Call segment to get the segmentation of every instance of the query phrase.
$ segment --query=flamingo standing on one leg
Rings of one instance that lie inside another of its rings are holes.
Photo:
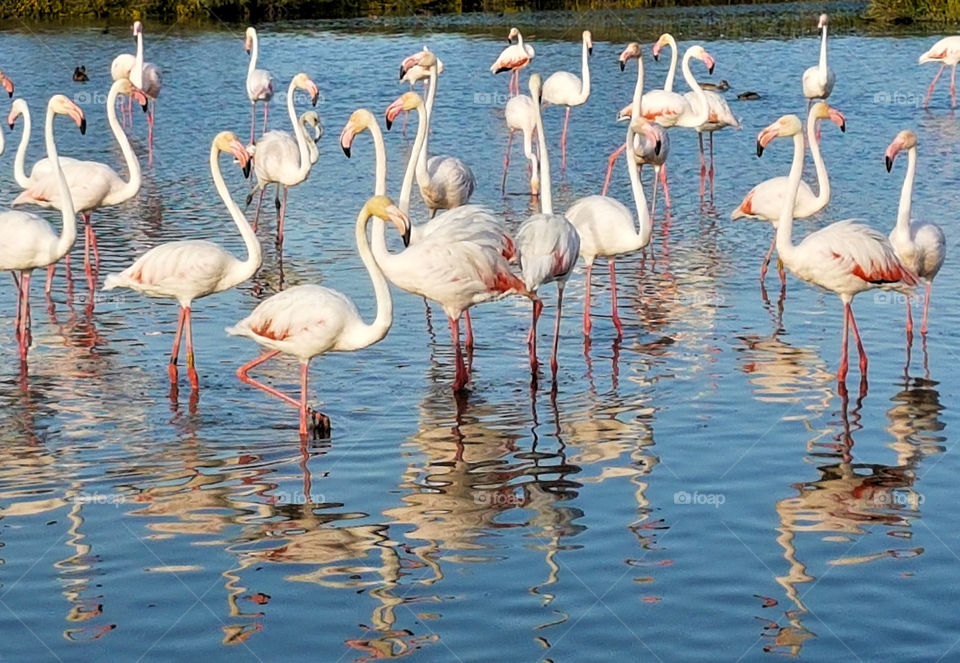
[[[956,108],[957,104],[956,95],[956,71],[957,65],[960,60],[960,36],[949,36],[938,41],[927,51],[920,56],[918,63],[923,64],[929,62],[939,62],[941,66],[929,86],[923,102],[924,109],[928,106],[935,87],[946,66],[952,66],[950,87],[951,101],[951,108]]]
[[[517,233],[517,250],[523,282],[531,293],[537,293],[539,287],[551,282],[557,282],[558,295],[551,363],[552,376],[555,381],[558,369],[557,356],[564,287],[572,272],[580,253],[580,239],[577,229],[562,215],[553,213],[550,168],[540,106],[543,91],[539,74],[532,74],[529,83],[531,97],[534,102],[536,128],[539,140],[541,180],[540,212],[527,219],[520,227]],[[537,323],[543,307],[542,299],[533,299],[533,315],[528,340],[531,368],[535,373],[538,366],[536,345],[537,337]]]
[[[250,142],[253,143],[255,139],[255,110],[257,102],[262,102],[264,109],[264,121],[262,134],[266,132],[269,106],[274,94],[275,81],[269,71],[256,68],[258,56],[258,37],[256,29],[251,26],[246,29],[245,36],[245,49],[250,56],[246,80],[246,87],[247,95],[251,103],[251,121]]]
[[[99,254],[95,232],[90,220],[92,212],[102,207],[118,205],[137,195],[141,186],[141,171],[139,162],[116,115],[116,98],[121,94],[133,96],[142,106],[146,106],[147,98],[127,78],[113,82],[107,97],[108,122],[124,157],[130,179],[125,180],[108,165],[94,161],[82,161],[65,157],[59,158],[72,195],[72,207],[81,213],[85,227],[85,242],[84,263],[89,283],[93,285],[95,277],[90,258],[91,249],[99,267]],[[30,129],[30,117],[26,103],[19,98],[13,104],[8,120],[11,127],[21,114],[24,118],[24,130],[15,160],[14,169],[15,180],[25,190],[15,198],[12,205],[29,204],[58,208],[63,204],[56,174],[49,159],[42,159],[34,164],[29,177],[25,176],[24,165]],[[53,272],[52,267],[48,272],[46,290],[50,291]]]
[[[138,20],[134,25],[134,33],[137,39],[137,48],[135,62],[130,72],[130,81],[147,96],[148,104],[147,114],[148,130],[148,158],[151,164],[153,159],[153,151],[156,101],[162,88],[162,76],[159,69],[152,63],[143,61],[143,30],[142,25]]]
[[[34,214],[15,210],[6,211],[0,215],[0,234],[5,238],[0,244],[0,270],[12,272],[18,293],[18,305],[15,325],[21,363],[25,365],[31,341],[31,324],[29,298],[29,286],[32,269],[47,267],[55,263],[70,251],[76,237],[76,220],[66,177],[63,171],[55,143],[53,129],[55,115],[68,115],[84,128],[85,122],[82,110],[63,95],[55,95],[48,101],[45,130],[45,139],[48,158],[57,179],[59,197],[65,202],[61,207],[62,225],[61,231],[58,235],[46,220]]]
[[[392,325],[393,309],[389,286],[368,242],[366,229],[372,216],[395,224],[406,242],[409,238],[409,220],[386,196],[375,196],[364,203],[358,217],[355,232],[358,251],[373,284],[377,308],[376,317],[371,324],[365,323],[354,303],[340,292],[321,286],[309,284],[296,286],[275,294],[258,305],[250,315],[225,331],[229,334],[249,337],[270,351],[238,368],[237,374],[240,380],[281,399],[299,409],[299,433],[305,437],[308,433],[308,417],[320,436],[330,435],[330,423],[328,417],[307,407],[307,387],[309,363],[313,357],[329,352],[351,352],[373,345],[385,337]],[[296,357],[301,363],[301,392],[299,401],[248,376],[250,370],[281,353]]]
[[[153,248],[120,273],[107,276],[103,289],[108,290],[119,287],[128,288],[150,296],[177,299],[181,309],[168,368],[170,380],[175,389],[178,378],[177,364],[181,339],[185,332],[188,375],[193,390],[200,389],[195,364],[191,325],[193,300],[230,289],[249,279],[261,264],[261,247],[252,229],[231,197],[219,166],[219,155],[224,152],[230,152],[239,163],[245,174],[249,174],[249,154],[233,132],[220,132],[213,141],[210,152],[210,168],[217,191],[238,228],[247,252],[247,259],[240,260],[217,244],[204,240],[187,240],[164,243]]]
[[[908,161],[907,170],[901,192],[896,225],[890,234],[889,239],[900,261],[910,270],[926,282],[923,317],[921,327],[921,334],[926,335],[929,306],[933,280],[941,268],[945,258],[946,248],[944,232],[937,224],[920,221],[911,221],[910,216],[913,185],[916,171],[917,151],[917,137],[913,131],[906,130],[900,132],[888,147],[885,153],[885,164],[889,173],[897,154],[903,150],[908,150]],[[906,299],[907,316],[907,335],[911,337],[913,328],[910,299]]]
[[[537,196],[540,190],[539,171],[539,158],[533,147],[533,135],[536,129],[536,107],[532,99],[527,95],[516,95],[509,99],[505,108],[505,118],[509,130],[507,147],[505,153],[501,192],[505,192],[505,187],[510,161],[510,154],[514,134],[518,131],[522,132],[524,154],[530,162],[530,189],[531,195]]]
[[[525,43],[519,30],[514,26],[509,32],[507,40],[510,45],[503,50],[491,66],[490,71],[495,74],[507,71],[512,72],[508,85],[508,91],[510,95],[519,94],[519,71],[529,65],[535,55],[533,47]],[[517,44],[513,43],[513,38],[517,38]]]
[[[831,190],[828,174],[821,154],[820,143],[815,139],[819,120],[831,120],[845,133],[845,118],[842,113],[823,102],[817,102],[810,107],[807,122],[807,137],[817,176],[819,191],[815,196],[807,182],[801,182],[793,214],[795,219],[803,219],[814,215],[826,207],[830,200]],[[748,218],[760,219],[773,223],[775,229],[785,200],[788,194],[788,177],[780,176],[768,179],[751,189],[740,204],[731,214],[731,219]],[[769,263],[776,245],[775,233],[761,268],[761,283],[765,278]],[[778,270],[782,284],[785,288],[785,274],[782,263],[778,261]]]
[[[256,230],[263,194],[271,182],[277,185],[276,207],[278,216],[277,227],[277,246],[283,246],[284,224],[289,187],[298,185],[307,179],[313,165],[306,130],[297,117],[294,102],[296,89],[304,90],[309,96],[314,107],[319,97],[318,86],[302,71],[292,79],[287,91],[287,110],[294,133],[276,130],[264,133],[256,144],[248,146],[248,150],[253,156],[254,171],[257,178],[257,184],[248,194],[246,204],[250,204],[256,191],[260,192],[254,224]],[[279,195],[282,187],[282,203]]]
[[[654,216],[658,181],[663,188],[665,200],[665,205],[669,206],[669,195],[666,183],[665,172],[666,161],[669,153],[669,139],[667,131],[659,124],[653,123],[650,128],[657,134],[657,140],[647,140],[645,133],[634,133],[634,144],[631,151],[633,157],[636,161],[642,176],[642,165],[649,164],[653,166],[655,174],[653,185],[650,215]],[[630,59],[636,59],[638,63],[638,75],[632,102],[627,113],[621,113],[618,120],[641,116],[641,111],[644,83],[644,68],[641,49],[638,43],[632,42],[620,53],[619,60],[621,72],[625,70],[626,64]],[[608,158],[608,167],[601,196],[606,195],[614,165],[619,155],[625,151],[627,146],[624,144],[617,148]]]
[[[581,59],[582,75],[582,80],[574,74],[564,71],[556,72],[548,77],[543,84],[543,100],[550,104],[566,107],[564,123],[561,141],[562,159],[562,170],[566,167],[566,141],[571,108],[585,103],[590,95],[590,85],[589,56],[592,55],[592,37],[590,31],[582,31],[582,55]]]
[[[917,277],[899,260],[893,247],[883,235],[870,227],[847,220],[834,223],[807,236],[797,245],[793,245],[792,234],[795,208],[801,179],[804,156],[804,141],[801,121],[794,115],[786,115],[760,132],[757,141],[757,156],[762,155],[764,148],[776,137],[793,137],[794,153],[788,180],[787,194],[777,224],[776,248],[783,263],[798,278],[836,293],[844,304],[842,355],[837,377],[842,386],[848,372],[848,336],[851,329],[857,344],[862,382],[866,380],[867,359],[850,304],[856,294],[874,288],[892,288],[909,293],[918,282]]]

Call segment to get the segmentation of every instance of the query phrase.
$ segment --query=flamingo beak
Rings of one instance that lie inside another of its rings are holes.
[[[757,139],[757,156],[761,158],[765,148],[778,134],[778,125],[774,124],[762,130]]]
[[[385,114],[387,131],[391,130],[394,121],[401,111],[404,111],[402,98],[399,98],[387,107]]]
[[[902,146],[899,140],[894,140],[888,147],[885,153],[885,164],[887,172],[891,172],[896,156],[902,148]]]
[[[589,46],[588,47],[588,55],[592,56],[593,52],[593,46],[591,45]]]
[[[620,70],[621,72],[625,71],[625,64],[624,60],[621,59],[619,62]]]
[[[246,149],[239,141],[234,141],[229,145],[229,150],[235,157],[240,165],[245,178],[248,178],[251,170],[251,160],[249,152]]]
[[[348,123],[341,132],[340,139],[340,145],[347,159],[351,157],[351,149],[352,141],[356,133],[350,124]]]
[[[310,95],[312,107],[316,107],[319,99],[319,91],[317,85],[312,81],[308,81],[307,91]]]
[[[148,108],[148,100],[144,92],[139,88],[131,84],[132,89],[130,94],[133,98],[141,107],[143,112],[147,112]]]
[[[8,78],[4,76],[2,80],[2,84],[4,88],[8,93],[8,97],[12,98],[14,91],[14,85],[12,81]]]
[[[659,55],[661,51],[662,47],[659,41],[654,46],[652,50],[653,57],[655,61],[659,61]]]
[[[411,234],[411,228],[409,218],[397,207],[391,204],[386,209],[386,213],[388,220],[394,223],[401,235],[405,247],[409,246]]]
[[[399,70],[399,75],[398,80],[402,80],[405,74],[405,72],[403,64],[401,64]]]
[[[846,128],[845,117],[841,112],[835,109],[831,108],[829,112],[829,119],[833,122],[840,128],[841,132],[845,132]]]
[[[706,52],[704,55],[704,60],[703,60],[706,65],[708,70],[708,74],[712,75],[715,67],[715,59]]]

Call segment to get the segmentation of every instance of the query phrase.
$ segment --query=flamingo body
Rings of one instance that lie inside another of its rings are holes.
[[[827,99],[832,92],[835,82],[835,74],[828,64],[827,57],[827,34],[828,18],[826,14],[821,14],[818,23],[818,28],[821,33],[821,45],[818,65],[810,67],[805,71],[802,77],[802,88],[804,96],[808,99]]]
[[[960,60],[960,36],[949,36],[937,41],[934,45],[919,57],[918,63],[939,62],[941,66],[929,86],[923,104],[924,108],[928,105],[936,84],[944,69],[948,65],[952,67],[950,88],[952,109],[956,107],[956,68]]]

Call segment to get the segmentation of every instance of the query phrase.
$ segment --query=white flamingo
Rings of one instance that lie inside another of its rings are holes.
[[[417,82],[423,81],[425,89],[427,87],[429,78],[429,68],[422,65],[421,60],[424,53],[430,52],[428,47],[425,45],[422,50],[415,53],[409,56],[402,61],[400,66],[399,79],[400,83],[407,82],[412,90]],[[437,71],[438,75],[444,73],[444,64],[440,58],[437,58]],[[404,136],[406,132],[407,119],[410,113],[405,113],[403,128]]]
[[[309,363],[314,357],[329,352],[351,352],[373,345],[384,338],[393,324],[393,308],[389,285],[368,243],[366,228],[372,217],[392,222],[406,240],[409,236],[409,220],[386,196],[374,196],[363,205],[358,216],[355,231],[358,252],[373,284],[377,310],[374,322],[366,324],[354,303],[342,293],[322,286],[310,284],[296,286],[275,294],[258,305],[251,314],[225,330],[228,334],[249,337],[269,351],[238,368],[237,374],[240,380],[264,391],[298,408],[301,436],[306,436],[309,430],[308,423],[312,423],[316,433],[322,436],[329,435],[330,425],[328,417],[307,407],[307,388]],[[299,401],[250,377],[250,370],[281,353],[295,357],[300,361],[301,392]]]
[[[919,57],[918,63],[939,62],[941,66],[928,87],[923,104],[924,109],[928,106],[935,87],[946,66],[952,66],[950,87],[951,107],[955,109],[957,105],[956,96],[956,71],[957,65],[960,60],[960,36],[950,36],[939,40],[929,49]]]
[[[176,299],[181,309],[168,368],[171,384],[175,386],[178,379],[177,363],[182,335],[186,335],[186,355],[189,381],[193,390],[199,390],[199,381],[195,366],[191,324],[193,300],[230,289],[249,279],[261,264],[261,247],[253,231],[231,196],[220,169],[219,156],[224,152],[232,154],[239,163],[245,174],[249,174],[249,155],[234,133],[221,131],[213,140],[210,151],[210,169],[217,190],[239,231],[247,252],[246,259],[240,260],[219,245],[205,240],[184,240],[165,243],[151,249],[123,271],[106,277],[103,289],[128,288],[151,297]]]
[[[126,78],[112,83],[107,99],[108,122],[123,155],[130,179],[125,180],[108,165],[94,161],[82,161],[65,157],[60,159],[72,196],[72,207],[81,214],[85,225],[85,248],[84,263],[88,278],[92,285],[94,277],[89,253],[93,250],[95,261],[100,264],[95,231],[90,221],[92,212],[102,207],[118,205],[136,196],[141,186],[141,170],[139,162],[116,116],[116,99],[121,94],[131,95],[143,106],[148,102],[144,94]],[[12,125],[21,114],[24,119],[24,130],[14,163],[15,180],[25,190],[14,199],[13,206],[28,204],[58,208],[62,205],[58,179],[49,159],[42,159],[35,163],[28,178],[24,166],[30,130],[30,116],[26,103],[19,99],[14,102],[8,121]],[[48,270],[47,289],[49,293],[53,270]],[[80,130],[85,131],[84,119]]]
[[[828,18],[827,14],[820,14],[818,22],[818,29],[821,33],[821,40],[819,60],[818,64],[805,70],[802,79],[803,94],[809,100],[819,99],[826,100],[830,95],[835,83],[835,75],[828,65],[827,59],[827,34]]]
[[[794,212],[794,219],[805,219],[823,210],[829,202],[831,194],[830,180],[821,152],[820,143],[816,139],[817,128],[820,120],[831,120],[845,133],[845,119],[842,113],[823,102],[816,102],[809,110],[806,129],[807,137],[817,176],[819,192],[815,195],[809,185],[801,180]],[[731,214],[731,219],[748,218],[760,219],[773,223],[775,228],[788,192],[788,176],[779,176],[765,180],[751,189],[740,204]],[[761,282],[765,278],[769,263],[776,245],[775,233],[761,268]],[[785,286],[785,275],[782,262],[778,262],[778,270],[782,284]]]
[[[130,73],[136,62],[136,57],[135,53],[122,53],[114,58],[111,63],[111,77],[113,81],[130,78]],[[132,124],[132,109],[133,99],[127,98],[128,104],[121,106],[121,111],[124,112],[124,121],[130,119]],[[137,30],[137,25],[140,21],[135,21],[133,25],[132,33],[136,38]]]
[[[265,189],[271,184],[277,184],[276,206],[278,215],[277,244],[282,246],[284,231],[284,224],[289,187],[298,185],[307,179],[313,164],[309,146],[312,141],[307,137],[305,127],[298,119],[294,103],[296,89],[304,90],[310,97],[312,104],[316,105],[319,95],[318,86],[302,71],[292,79],[287,91],[287,110],[294,133],[276,130],[263,134],[257,142],[246,149],[252,154],[257,183],[247,196],[246,205],[250,204],[256,191],[260,192],[254,224],[256,230]],[[282,202],[279,194],[282,187]]]
[[[490,68],[491,73],[495,74],[507,71],[512,72],[508,86],[508,90],[511,95],[519,93],[519,70],[529,65],[535,55],[535,51],[532,46],[524,43],[522,35],[516,27],[512,27],[508,35],[507,41],[509,45],[501,52]],[[517,43],[513,44],[513,39],[517,39]]]
[[[137,39],[137,48],[135,62],[130,72],[130,81],[147,96],[148,104],[147,112],[148,132],[148,149],[149,159],[152,164],[153,154],[155,116],[156,101],[162,88],[162,76],[157,66],[152,63],[144,62],[143,45],[143,30],[142,25],[138,20],[134,25],[134,33]]]
[[[544,101],[550,104],[566,107],[561,143],[562,155],[562,169],[566,166],[566,141],[571,108],[585,103],[590,96],[591,84],[589,66],[589,57],[593,51],[592,37],[590,31],[582,31],[582,51],[581,56],[582,80],[574,74],[564,71],[556,72],[548,77],[543,84],[542,92]]]
[[[31,344],[31,324],[29,298],[29,287],[32,269],[47,267],[54,264],[69,252],[76,238],[76,219],[66,178],[59,159],[53,132],[54,119],[56,115],[68,115],[82,127],[85,122],[82,110],[63,95],[53,95],[47,105],[45,136],[47,155],[57,179],[59,197],[65,202],[61,207],[62,226],[60,234],[56,233],[46,220],[34,214],[15,210],[0,213],[0,233],[5,239],[0,244],[0,270],[12,272],[18,295],[18,304],[15,325],[21,363],[25,365],[28,350]]]
[[[317,144],[322,137],[324,132],[322,124],[318,114],[314,111],[306,111],[299,116],[299,124],[305,131],[309,130],[313,132],[313,136],[307,142],[309,157],[310,164],[316,164],[319,159],[319,150]]]
[[[885,153],[885,162],[888,173],[892,168],[897,154],[903,150],[908,150],[908,165],[901,192],[896,224],[889,236],[889,240],[901,262],[926,283],[923,316],[921,326],[921,334],[927,334],[927,321],[933,281],[943,264],[946,252],[946,244],[943,230],[937,224],[920,221],[912,221],[910,217],[913,186],[916,172],[917,152],[917,137],[913,131],[905,130],[900,132],[888,147]],[[910,299],[906,297],[907,319],[907,333],[911,334],[913,328]]]
[[[880,233],[869,227],[849,220],[837,222],[808,235],[796,246],[792,241],[793,215],[801,179],[804,156],[804,141],[801,121],[794,115],[786,115],[760,132],[757,141],[758,157],[770,142],[777,137],[793,137],[794,151],[786,197],[777,224],[776,246],[778,254],[786,267],[798,278],[836,293],[844,304],[842,355],[837,377],[840,384],[844,384],[848,369],[848,338],[851,328],[857,344],[860,360],[861,379],[866,381],[867,359],[852,311],[851,302],[856,294],[874,288],[893,288],[909,294],[918,282],[917,277],[901,263],[889,241]]]
[[[514,136],[517,131],[522,132],[524,156],[530,161],[530,191],[532,195],[538,195],[540,189],[539,170],[539,158],[533,147],[533,136],[536,130],[536,107],[532,99],[527,95],[518,94],[509,99],[505,108],[505,119],[509,130],[508,139],[504,160],[504,169],[501,187],[501,192],[504,193],[510,160],[510,153]]]
[[[553,282],[557,283],[558,293],[551,364],[552,377],[556,380],[558,365],[557,355],[564,288],[579,257],[580,239],[577,229],[562,215],[553,213],[550,167],[540,105],[545,86],[541,87],[540,74],[532,74],[529,83],[531,97],[534,101],[536,129],[538,134],[541,176],[540,212],[529,217],[520,227],[516,235],[517,251],[523,281],[528,291],[535,294],[541,286]],[[528,335],[531,369],[536,372],[538,366],[536,345],[537,337],[537,323],[543,308],[542,300],[534,299],[531,327]]]
[[[255,112],[257,103],[262,101],[264,110],[264,121],[262,134],[266,132],[269,106],[274,94],[275,81],[269,71],[257,68],[258,52],[258,37],[256,29],[251,26],[246,29],[245,36],[245,49],[250,56],[246,80],[246,87],[247,95],[251,103],[251,121],[250,142],[254,143],[255,133]]]

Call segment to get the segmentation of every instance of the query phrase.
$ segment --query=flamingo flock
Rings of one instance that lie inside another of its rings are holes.
[[[638,70],[632,99],[617,115],[628,122],[624,137],[610,156],[603,191],[582,196],[563,211],[555,210],[543,109],[552,105],[566,108],[560,141],[561,171],[565,165],[571,109],[589,103],[593,34],[582,31],[580,72],[530,73],[527,94],[521,94],[520,71],[533,65],[535,50],[514,27],[489,71],[511,73],[505,115],[508,139],[500,190],[506,189],[513,133],[521,131],[535,211],[513,232],[495,204],[473,202],[477,179],[466,158],[429,154],[434,115],[443,64],[427,46],[401,61],[399,79],[412,87],[381,111],[388,131],[401,113],[416,113],[416,134],[396,201],[387,192],[387,152],[377,112],[362,107],[351,114],[340,134],[340,146],[349,159],[358,135],[369,132],[373,145],[373,185],[355,220],[355,244],[372,286],[377,308],[369,324],[349,296],[321,285],[302,284],[279,291],[226,329],[227,334],[253,339],[265,352],[238,367],[237,378],[297,409],[300,435],[330,435],[331,419],[309,404],[308,377],[310,361],[329,352],[357,352],[387,337],[394,320],[390,285],[439,305],[448,318],[454,354],[453,390],[466,390],[472,380],[461,342],[460,319],[466,320],[466,351],[473,349],[470,308],[516,295],[531,300],[532,315],[527,342],[534,381],[539,372],[537,323],[544,309],[543,287],[555,282],[557,293],[550,371],[556,389],[564,290],[582,258],[584,268],[583,337],[588,340],[594,331],[591,316],[592,270],[597,257],[608,260],[612,324],[618,338],[627,333],[617,306],[616,259],[636,255],[651,243],[659,188],[667,210],[671,206],[667,176],[673,128],[696,130],[700,157],[700,194],[714,189],[714,132],[742,126],[715,85],[699,84],[691,68],[694,59],[712,74],[717,60],[699,43],[680,49],[672,34],[663,34],[650,49],[655,59],[668,47],[671,62],[663,87],[645,90],[643,46],[632,41],[618,55],[621,72],[635,60]],[[902,151],[908,156],[896,220],[888,237],[868,224],[851,220],[834,222],[795,241],[793,221],[819,214],[829,206],[831,186],[820,144],[820,124],[827,120],[846,130],[846,116],[827,102],[837,82],[828,60],[827,14],[818,17],[819,62],[801,74],[799,91],[807,101],[806,121],[787,113],[758,133],[755,151],[759,157],[779,138],[794,144],[789,174],[765,180],[750,189],[730,216],[771,222],[775,235],[761,267],[761,285],[775,250],[783,289],[787,270],[798,279],[838,295],[844,307],[838,383],[843,390],[849,369],[848,340],[851,334],[857,346],[861,376],[865,382],[868,361],[851,303],[857,294],[880,287],[909,294],[922,283],[927,288],[920,333],[927,335],[931,287],[945,260],[945,234],[937,224],[911,219],[918,141],[914,131],[900,131],[884,152],[888,172]],[[227,130],[215,134],[210,147],[209,170],[217,191],[242,240],[246,256],[238,257],[214,242],[198,239],[160,243],[103,282],[102,289],[126,288],[151,297],[177,300],[180,311],[168,364],[171,393],[176,393],[181,342],[185,340],[187,376],[192,392],[200,390],[191,321],[194,300],[238,287],[261,270],[262,250],[257,230],[262,199],[270,185],[275,186],[276,242],[282,246],[289,188],[305,182],[314,166],[336,168],[333,156],[322,159],[318,144],[324,128],[315,110],[297,115],[298,89],[316,106],[321,87],[303,71],[290,79],[285,99],[289,131],[268,130],[268,112],[277,81],[260,63],[258,31],[250,26],[243,35],[249,59],[244,88],[251,107],[249,140]],[[132,27],[137,52],[118,55],[112,62],[107,118],[128,175],[124,177],[104,162],[60,156],[55,139],[55,117],[68,116],[84,133],[87,121],[82,110],[62,94],[52,95],[47,104],[44,129],[46,157],[25,168],[32,119],[25,99],[15,99],[7,121],[11,127],[22,117],[22,134],[13,165],[20,192],[11,203],[59,210],[60,232],[38,214],[15,209],[0,213],[0,270],[12,272],[18,300],[14,324],[20,362],[25,371],[32,342],[29,289],[33,269],[47,269],[47,293],[58,261],[68,263],[81,215],[85,235],[84,266],[91,289],[98,285],[99,254],[91,214],[137,197],[142,181],[141,165],[123,125],[131,123],[134,102],[147,112],[147,152],[152,164],[156,105],[162,86],[161,68],[144,60],[144,28],[138,20]],[[300,391],[296,397],[253,378],[250,371],[282,354],[300,362]],[[940,40],[919,59],[942,64],[927,93],[927,103],[944,68],[951,65],[951,103],[956,106],[955,70],[960,58],[960,36]],[[220,163],[227,154],[245,176],[256,175],[245,206],[259,195],[252,224],[231,194]],[[607,195],[613,168],[620,154],[625,156],[632,202]],[[416,224],[410,201],[415,181],[429,217]],[[801,179],[808,147],[815,165],[818,193]],[[387,224],[394,225],[403,243],[402,251],[388,249]],[[641,179],[645,164],[654,170],[650,204]],[[908,297],[905,328],[909,343],[915,329]],[[674,91],[677,63],[689,92]],[[0,70],[0,82],[12,98],[14,83]],[[256,104],[263,105],[263,130],[257,133]]]

